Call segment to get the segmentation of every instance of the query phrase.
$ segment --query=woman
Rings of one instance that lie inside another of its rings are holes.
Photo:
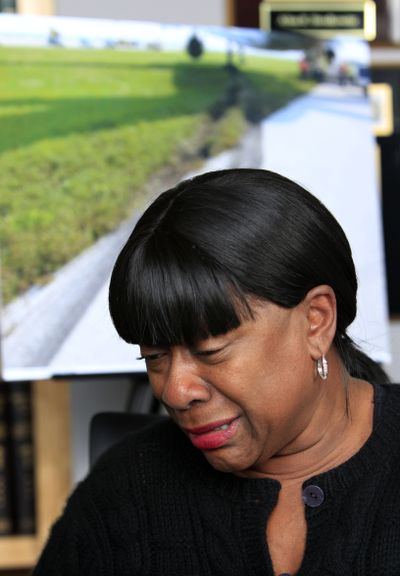
[[[103,457],[71,497],[63,516],[57,524],[34,574],[181,575],[347,575],[400,574],[400,497],[399,493],[400,395],[377,364],[355,347],[345,330],[355,318],[357,282],[349,244],[339,224],[320,202],[295,183],[275,173],[258,170],[229,170],[201,175],[162,194],[143,214],[117,260],[110,285],[110,311],[117,330],[125,341],[140,344],[152,389],[172,418],[145,431],[129,437]]]

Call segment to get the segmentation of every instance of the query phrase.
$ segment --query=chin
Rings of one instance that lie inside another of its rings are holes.
[[[220,472],[236,474],[237,475],[244,474],[247,469],[249,468],[249,464],[241,462],[240,460],[226,459],[213,453],[212,451],[207,451],[209,452],[204,452],[204,456],[212,467]]]

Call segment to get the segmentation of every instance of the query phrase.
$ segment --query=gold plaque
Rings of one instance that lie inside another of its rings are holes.
[[[356,2],[345,0],[339,0],[335,2],[309,1],[305,3],[298,0],[292,0],[288,2],[284,0],[264,0],[260,5],[260,27],[268,31],[291,31],[325,39],[340,35],[350,35],[364,38],[369,41],[373,40],[376,35],[376,10],[375,3],[371,0]]]

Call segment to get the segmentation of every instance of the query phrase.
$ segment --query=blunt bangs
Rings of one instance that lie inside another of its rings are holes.
[[[192,346],[201,339],[225,333],[239,326],[244,319],[252,318],[253,314],[245,296],[234,280],[230,277],[197,248],[180,235],[155,231],[153,234],[128,254],[121,253],[114,269],[110,291],[119,295],[117,299],[110,300],[110,311],[115,326],[120,336],[129,343],[148,345],[174,345],[181,344]]]
[[[302,187],[280,175],[265,170],[233,169],[205,174],[183,182],[161,194],[143,213],[116,262],[111,279],[109,299],[111,317],[120,336],[128,342],[151,345],[164,344],[195,344],[199,339],[224,333],[239,326],[242,320],[255,317],[251,305],[255,298],[289,308],[296,306],[313,286],[326,284],[331,286],[336,295],[338,315],[337,329],[342,334],[355,317],[357,282],[349,244],[340,226],[324,206]]]

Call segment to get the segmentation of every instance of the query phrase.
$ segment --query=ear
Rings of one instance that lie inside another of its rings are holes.
[[[336,331],[336,298],[333,289],[327,285],[320,285],[310,290],[307,294],[303,301],[305,308],[308,329],[307,338],[308,345],[311,357],[316,361],[322,354],[326,354],[330,347],[334,338]]]

